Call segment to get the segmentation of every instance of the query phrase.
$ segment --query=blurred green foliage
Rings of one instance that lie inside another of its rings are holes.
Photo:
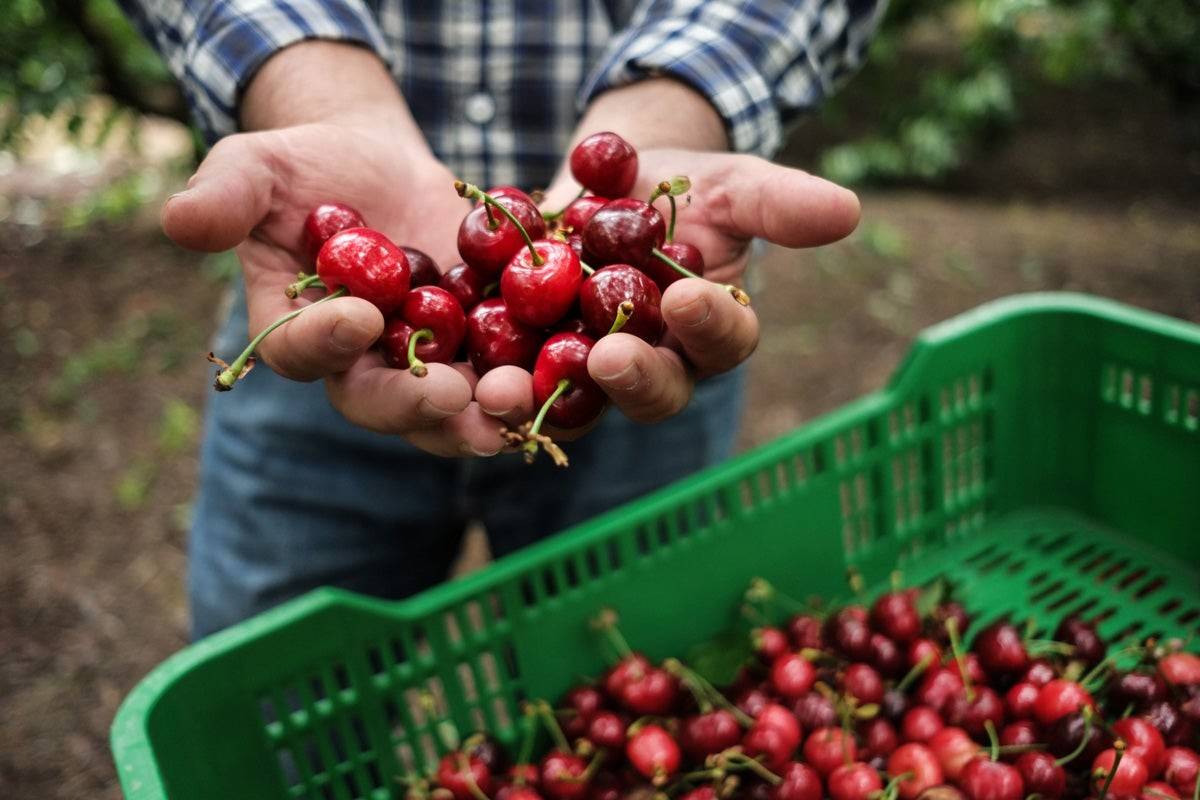
[[[1200,4],[1195,0],[1157,0],[1131,3],[1126,0],[893,0],[862,75],[856,79],[853,95],[869,98],[874,115],[871,134],[829,149],[822,157],[821,173],[835,180],[853,184],[937,179],[953,171],[983,142],[1002,133],[1017,120],[1022,102],[1037,83],[1075,86],[1099,80],[1135,87],[1150,81],[1167,87],[1177,101],[1195,107],[1200,99]],[[826,109],[823,120],[836,129],[847,116],[841,96]]]

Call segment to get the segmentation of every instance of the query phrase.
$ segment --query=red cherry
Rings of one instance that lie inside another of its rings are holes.
[[[702,276],[705,269],[704,259],[699,249],[692,245],[678,241],[664,243],[659,249],[670,258],[696,275]],[[662,291],[676,281],[681,279],[685,276],[680,272],[658,258],[649,258],[641,265],[644,270]]]
[[[1021,682],[1030,683],[1038,687],[1043,686],[1055,678],[1057,674],[1055,668],[1049,662],[1044,659],[1037,659],[1031,661],[1021,679]]]
[[[626,789],[625,782],[614,773],[601,771],[593,776],[587,800],[623,800],[626,796]]]
[[[738,744],[742,737],[742,731],[737,719],[730,711],[723,709],[717,709],[689,717],[682,724],[679,737],[681,746],[691,759],[701,763],[706,756],[723,751]]]
[[[900,746],[889,757],[887,763],[887,772],[890,777],[895,778],[905,773],[912,773],[912,777],[900,781],[897,787],[901,800],[913,800],[926,790],[943,782],[943,771],[934,754],[927,746],[919,743],[908,743]]]
[[[452,294],[459,302],[465,312],[469,312],[484,299],[484,291],[491,281],[488,277],[464,264],[460,264],[453,267],[440,277],[438,285]]]
[[[927,670],[924,675],[915,695],[918,702],[931,707],[940,712],[944,711],[952,699],[960,694],[964,687],[958,668],[950,666],[936,666]]]
[[[959,784],[970,800],[1024,800],[1024,783],[1020,773],[1011,765],[1002,762],[992,761],[984,756],[977,756],[966,764],[959,779]]]
[[[756,653],[767,663],[772,663],[787,651],[789,644],[787,636],[781,629],[773,627],[766,627],[755,630],[751,636]]]
[[[575,232],[581,232],[596,211],[609,202],[609,199],[594,195],[590,195],[577,198],[567,205],[560,219],[562,227]]]
[[[496,800],[542,800],[541,795],[529,787],[521,786],[519,787],[505,787],[510,789],[503,797],[499,792],[496,795]]]
[[[1114,698],[1121,707],[1132,704],[1139,708],[1144,708],[1165,699],[1167,694],[1167,685],[1164,679],[1157,673],[1149,673],[1129,672],[1120,675],[1112,689]]]
[[[827,620],[824,630],[824,638],[841,654],[854,661],[867,661],[871,655],[870,639],[871,633],[866,621],[867,612],[862,607],[845,607]]]
[[[828,775],[828,789],[832,800],[869,800],[873,794],[882,790],[883,784],[878,772],[867,764],[859,762],[840,765]]]
[[[626,730],[628,726],[628,721],[615,712],[603,710],[595,713],[589,721],[586,731],[586,738],[595,746],[608,749],[618,749],[624,745],[626,738]]]
[[[877,717],[867,721],[860,726],[860,734],[864,742],[862,756],[866,759],[885,758],[895,750],[899,744],[899,737],[893,725],[885,719]]]
[[[1095,707],[1095,703],[1089,692],[1078,683],[1063,679],[1054,679],[1039,689],[1039,693],[1034,705],[1034,714],[1041,724],[1048,725],[1067,715],[1078,711],[1085,706]]]
[[[491,793],[492,779],[490,771],[481,759],[458,752],[452,752],[445,755],[439,762],[436,775],[439,786],[449,791],[456,800],[474,800],[475,796],[471,788],[472,781],[485,795]]]
[[[1136,756],[1145,764],[1151,776],[1159,774],[1164,764],[1165,754],[1165,743],[1159,731],[1150,722],[1138,717],[1129,717],[1116,721],[1112,726],[1113,733],[1121,738],[1126,744],[1126,756]]]
[[[988,677],[980,659],[975,653],[966,653],[963,658],[963,668],[972,682],[978,684],[983,684],[988,682]]]
[[[680,800],[718,800],[718,796],[716,790],[712,787],[707,785],[698,787],[687,792],[680,796]]]
[[[613,264],[600,269],[585,280],[579,290],[579,298],[582,317],[592,334],[600,338],[609,332],[617,316],[619,306],[626,301],[633,303],[633,312],[620,331],[639,337],[652,345],[657,345],[663,334],[663,322],[661,310],[661,295],[656,285],[641,271],[627,264]]]
[[[922,705],[913,707],[905,713],[901,725],[901,731],[903,739],[910,742],[927,742],[935,735],[944,728],[945,724],[940,715],[931,707]]]
[[[331,293],[343,287],[352,295],[369,301],[387,317],[401,306],[410,288],[410,269],[404,252],[380,232],[366,228],[351,228],[339,232],[330,237],[321,248],[316,259],[316,272]]]
[[[325,203],[316,207],[306,216],[303,226],[303,245],[310,258],[314,260],[324,243],[335,234],[350,228],[366,228],[367,224],[359,212],[347,205],[339,203]]]
[[[520,188],[509,185],[502,185],[490,188],[487,192],[494,199],[505,197],[522,201],[532,205],[536,205],[533,198],[526,192]],[[475,205],[482,205],[484,201],[478,200]]]
[[[838,766],[857,759],[857,747],[853,737],[846,737],[841,729],[836,727],[828,727],[815,730],[807,736],[803,749],[804,760],[825,777],[831,774]]]
[[[889,636],[876,632],[871,634],[870,641],[870,647],[871,651],[870,662],[880,673],[897,678],[906,672],[905,656],[898,645]]]
[[[635,676],[626,682],[620,698],[626,708],[638,715],[665,715],[672,711],[678,698],[678,680],[665,670],[655,667],[646,667],[640,676]],[[537,376],[535,369],[534,386],[536,399],[538,395]],[[574,336],[570,334],[557,334],[555,338],[559,336]],[[574,421],[575,417],[571,417],[568,421]],[[572,427],[566,425],[560,427]]]
[[[1028,655],[1020,631],[1008,622],[996,622],[979,633],[972,648],[982,661],[983,667],[987,670],[1002,674],[1019,672],[1028,666]]]
[[[800,745],[802,738],[802,729],[797,719],[793,713],[782,705],[772,703],[768,703],[762,709],[755,719],[755,726],[775,728],[783,734],[785,743],[789,753],[794,750]]]
[[[604,697],[596,688],[589,686],[580,686],[574,688],[567,693],[563,700],[564,708],[575,713],[566,719],[563,724],[564,730],[569,736],[578,737],[584,735],[588,725],[595,714],[604,707]]]
[[[673,737],[663,728],[657,725],[651,724],[644,726],[630,737],[626,745],[626,756],[637,771],[651,780],[656,785],[661,785],[678,770],[681,760],[680,749]]]
[[[1013,685],[1005,695],[1004,704],[1008,716],[1014,719],[1027,719],[1033,716],[1035,703],[1039,693],[1039,687],[1029,682],[1020,682]]]
[[[797,700],[793,707],[793,712],[804,730],[814,730],[819,728],[836,726],[837,720],[837,713],[833,701],[818,692],[810,692]]]
[[[1146,784],[1141,795],[1139,796],[1140,800],[1163,800],[1164,797],[1176,800],[1180,800],[1180,795],[1171,785],[1162,781],[1151,781]]]
[[[847,695],[854,698],[860,703],[878,703],[883,699],[884,687],[882,678],[877,670],[867,664],[855,663],[846,668],[842,676],[842,687]]]
[[[1037,725],[1032,720],[1024,719],[1010,723],[1000,730],[998,738],[1001,746],[1008,747],[1031,745],[1039,741]]]
[[[527,785],[536,787],[540,780],[540,774],[537,766],[533,764],[516,764],[511,767],[508,772],[508,778],[510,782],[520,785]]]
[[[980,748],[963,729],[956,727],[945,727],[928,741],[928,745],[935,755],[945,775],[949,780],[957,781],[967,763],[978,755]]]
[[[808,765],[795,761],[790,761],[780,771],[781,782],[769,791],[769,800],[822,800],[823,795],[821,778],[819,774]]]
[[[1177,686],[1191,686],[1200,685],[1200,656],[1185,652],[1176,652],[1165,656],[1158,661],[1158,670],[1163,679],[1169,684]]]
[[[1083,661],[1088,664],[1096,664],[1104,658],[1107,647],[1104,641],[1098,633],[1094,625],[1077,617],[1072,616],[1064,619],[1056,629],[1053,638],[1072,647],[1072,659]]]
[[[557,750],[553,750],[542,759],[540,766],[540,786],[543,793],[557,800],[575,800],[587,796],[589,784],[585,777],[588,765],[583,759],[576,755]]]
[[[406,246],[401,247],[408,259],[411,273],[411,278],[410,282],[411,288],[430,285],[438,285],[442,277],[441,273],[433,259],[421,250]]]
[[[1165,743],[1169,745],[1187,745],[1191,740],[1194,729],[1193,723],[1181,713],[1182,709],[1168,701],[1162,701],[1153,704],[1144,710],[1142,716],[1154,725],[1161,733]]]
[[[972,697],[969,701],[965,690],[952,698],[945,708],[944,712],[947,722],[952,725],[960,726],[973,736],[982,736],[986,730],[987,721],[998,727],[1004,721],[1004,708],[1003,701],[991,687],[977,685],[973,688]]]
[[[1119,761],[1108,789],[1108,796],[1119,798],[1135,797],[1140,794],[1149,777],[1147,766],[1139,757],[1126,752]],[[1116,749],[1110,748],[1103,751],[1097,756],[1092,765],[1092,784],[1098,792],[1105,784],[1116,760]]]
[[[799,649],[812,649],[819,650],[824,648],[821,620],[811,615],[794,615],[787,624],[787,630],[794,646]]]
[[[1020,755],[1014,765],[1021,776],[1027,793],[1039,795],[1047,800],[1056,800],[1065,793],[1067,778],[1063,767],[1058,764],[1052,755],[1042,752],[1031,751]]]
[[[742,747],[746,755],[752,758],[760,758],[768,769],[779,769],[790,759],[794,751],[794,747],[788,747],[787,734],[779,728],[767,725],[754,724],[745,734],[742,740]]]
[[[388,320],[381,341],[386,359],[393,367],[410,368],[408,353],[410,338],[415,331],[426,331],[415,347],[416,362],[451,363],[465,338],[466,318],[460,305],[450,293],[438,287],[426,285],[415,288],[408,293],[398,315]]]
[[[960,603],[953,601],[948,601],[937,606],[932,615],[934,624],[932,629],[937,637],[942,641],[948,641],[947,624],[953,619],[960,634],[970,628],[971,616]]]
[[[639,200],[625,198],[613,200],[595,212],[582,231],[582,237],[585,259],[593,267],[621,263],[640,266],[653,257],[651,252],[665,242],[665,223],[660,213],[653,207]]]
[[[902,592],[889,592],[879,597],[871,609],[870,623],[878,630],[898,642],[908,642],[920,633],[921,621],[913,601],[908,595]]]
[[[501,275],[500,291],[513,317],[524,324],[536,327],[548,327],[562,319],[575,304],[583,277],[579,259],[566,243],[552,240],[534,241],[534,249],[543,263],[536,264],[528,248],[518,251]]]
[[[939,786],[933,787],[927,790],[920,796],[919,800],[966,800],[965,795],[955,787],[944,784]]]
[[[457,241],[459,253],[465,263],[485,275],[497,275],[526,244],[518,229],[503,213],[496,209],[491,210],[493,222],[489,222],[488,208],[481,203],[467,214],[460,225]],[[531,240],[543,239],[545,233],[545,222],[538,208],[527,200],[511,196],[505,196],[495,200],[513,214],[525,229]]]
[[[942,652],[936,642],[927,638],[917,638],[910,643],[907,653],[907,663],[910,668],[914,667],[921,663],[925,663],[929,667],[940,665],[942,660]]]
[[[771,683],[775,690],[783,697],[794,700],[806,694],[811,690],[816,679],[816,671],[811,662],[798,653],[785,653],[774,661],[771,668]]]
[[[621,660],[618,664],[611,668],[603,680],[604,689],[612,699],[620,702],[623,696],[625,685],[636,679],[640,679],[647,669],[652,668],[650,662],[642,654],[634,653]]]
[[[541,332],[513,319],[504,301],[498,297],[480,302],[467,315],[467,348],[470,361],[480,375],[500,366],[513,365],[528,370],[532,369],[542,343]]]
[[[614,132],[599,132],[586,137],[572,149],[569,159],[570,168],[573,176],[583,187],[597,195],[620,198],[628,194],[635,184],[638,172],[638,155],[632,145]]]
[[[1162,776],[1165,781],[1170,784],[1182,795],[1189,796],[1195,786],[1200,768],[1200,755],[1194,750],[1186,747],[1177,746],[1167,748],[1164,754]]]
[[[770,701],[770,699],[764,690],[758,687],[752,687],[737,695],[735,700],[735,704],[740,711],[753,718],[757,716]]]

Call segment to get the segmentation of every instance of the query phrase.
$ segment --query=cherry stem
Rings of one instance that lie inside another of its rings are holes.
[[[673,259],[658,248],[652,248],[652,254],[659,259],[678,272],[686,277],[707,280],[686,268]],[[740,305],[749,306],[751,302],[750,297],[744,290],[731,284],[723,284],[725,289]]]
[[[414,332],[410,335],[407,350],[407,355],[409,367],[409,371],[416,377],[425,377],[428,371],[424,362],[418,358],[415,351],[417,346],[420,341],[425,340],[434,341],[434,334],[432,330],[428,328],[423,328]]]
[[[581,268],[584,273],[589,276],[593,275],[596,270],[581,259],[580,262]]]
[[[311,288],[326,288],[318,274],[306,275],[301,273],[300,277],[286,288],[284,294],[290,299],[295,299],[305,290]]]
[[[1198,773],[1195,784],[1193,792],[1192,800],[1200,800],[1200,773]]]
[[[613,334],[619,332],[625,325],[632,316],[634,312],[634,305],[631,300],[626,299],[619,304],[616,316],[607,334]]]
[[[651,205],[660,197],[666,195],[669,201],[671,210],[669,220],[666,237],[666,242],[673,242],[677,212],[676,200],[672,191],[672,186],[670,181],[662,181],[655,187],[650,196],[648,203]]]
[[[1052,640],[1030,638],[1023,641],[1029,655],[1034,656],[1045,654],[1051,654],[1067,656],[1072,656],[1076,648],[1069,644]]]
[[[1002,754],[1021,754],[1027,752],[1032,752],[1045,750],[1047,745],[1040,743],[1030,743],[1028,744],[1004,745],[999,746],[998,751]]]
[[[782,777],[773,772],[755,758],[751,758],[739,753],[728,753],[725,758],[728,764],[735,767],[743,767],[753,772],[764,780],[773,785],[780,785],[783,781]]]
[[[578,193],[563,207],[557,211],[553,212],[549,212],[545,211],[541,212],[543,219],[549,222],[559,219],[565,212],[570,205],[576,200],[584,196],[587,190],[586,187],[581,187]]]
[[[973,702],[975,693],[967,670],[959,636],[957,618],[951,617],[946,620],[945,624],[948,634],[953,656],[958,667],[968,702]]]
[[[1124,740],[1118,739],[1113,744],[1114,753],[1113,764],[1109,770],[1104,783],[1098,796],[1097,800],[1105,800],[1107,793],[1116,774],[1120,763],[1123,757],[1126,746]]]
[[[529,436],[534,436],[539,433],[542,425],[549,409],[560,396],[571,388],[572,383],[567,377],[559,380],[554,391],[547,399],[539,411],[529,432]]]
[[[1103,659],[1093,668],[1080,679],[1078,683],[1087,688],[1105,671],[1114,666],[1117,661],[1126,656],[1145,651],[1145,647],[1139,644],[1135,644],[1121,649]]]
[[[459,753],[458,763],[460,774],[470,793],[475,800],[490,800],[478,785],[471,772],[469,758],[464,754]]]
[[[893,800],[898,794],[899,788],[899,784],[915,777],[915,773],[910,770],[894,775],[885,786],[879,796],[883,800]]]
[[[1093,734],[1093,717],[1090,707],[1085,706],[1083,711],[1085,722],[1085,730],[1082,738],[1080,742],[1073,751],[1055,761],[1056,765],[1062,767],[1069,763],[1082,754],[1087,746]]]
[[[782,592],[765,578],[755,577],[751,581],[745,595],[747,602],[777,603],[787,612],[793,614],[806,614],[811,610],[808,606]]]
[[[457,750],[461,742],[458,729],[450,719],[443,719],[435,723],[434,728],[440,743],[445,750],[450,751]],[[436,718],[440,716],[435,697],[430,692],[426,691],[419,694],[418,702],[425,715],[430,718]]]
[[[693,685],[701,691],[712,705],[718,706],[730,712],[743,727],[749,728],[755,722],[752,718],[732,703],[706,679],[677,659],[670,658],[663,661],[663,669],[679,678],[691,689]]]
[[[1000,748],[998,735],[994,724],[991,719],[985,719],[984,724],[985,730],[988,736],[990,747],[990,756],[992,761],[998,761],[1000,754]]]
[[[571,753],[570,744],[554,716],[548,704],[543,700],[536,700],[533,705],[535,711],[555,743],[556,747],[565,753]]]
[[[490,296],[499,289],[500,284],[498,280],[485,286],[480,295],[486,298]]]
[[[901,692],[905,691],[915,680],[925,673],[932,663],[933,657],[931,653],[926,655],[906,673],[904,677],[896,684],[895,689]]]
[[[215,380],[214,388],[219,391],[229,391],[242,375],[249,361],[258,347],[269,334],[287,322],[295,318],[305,311],[316,306],[347,294],[346,289],[343,287],[308,305],[290,312],[282,316],[269,325],[253,338],[247,346],[235,360],[218,374]]]
[[[604,608],[591,622],[591,626],[595,629],[601,631],[616,651],[619,659],[629,658],[634,654],[627,641],[617,626],[618,616],[612,608]]]
[[[535,740],[535,734],[536,728],[532,719],[534,714],[526,707],[523,723],[523,734],[517,762],[518,765],[526,765],[530,763]],[[518,777],[517,782],[523,786],[525,782],[523,770],[517,770]]]
[[[486,208],[495,207],[512,223],[522,236],[530,252],[533,266],[543,266],[544,260],[537,251],[531,238],[525,228],[510,210],[490,195],[474,185],[456,179],[453,185],[460,196],[483,201]],[[491,219],[491,212],[489,211],[489,219]]]

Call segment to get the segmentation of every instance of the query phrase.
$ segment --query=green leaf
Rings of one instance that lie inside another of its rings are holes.
[[[689,651],[686,661],[687,665],[711,683],[719,687],[730,684],[734,679],[738,671],[751,657],[753,653],[750,637],[743,631],[734,629],[721,634],[713,639],[695,646]]]

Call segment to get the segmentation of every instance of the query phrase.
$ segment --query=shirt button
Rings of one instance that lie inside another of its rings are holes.
[[[484,125],[492,121],[496,114],[496,102],[489,93],[481,91],[471,95],[466,99],[464,107],[464,115],[469,122],[478,125]]]

